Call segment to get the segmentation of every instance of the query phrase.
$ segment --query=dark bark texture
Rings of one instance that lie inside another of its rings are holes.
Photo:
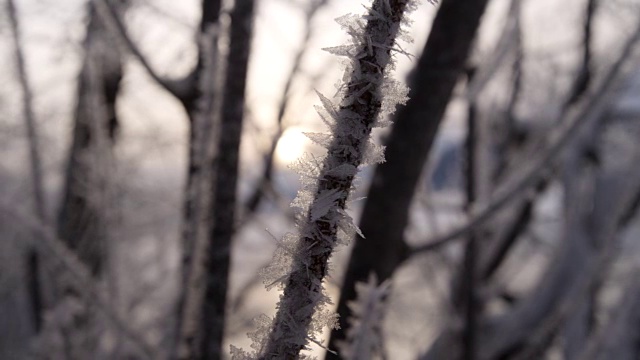
[[[218,150],[212,165],[215,180],[212,186],[213,201],[212,206],[212,229],[210,234],[208,256],[206,267],[206,280],[202,322],[203,335],[202,352],[204,359],[223,359],[222,343],[224,332],[225,316],[232,238],[235,231],[237,186],[239,175],[240,142],[242,133],[245,102],[245,92],[252,35],[254,0],[236,0],[234,8],[231,14],[230,40],[222,105],[220,130],[218,134],[214,134],[218,140]]]
[[[335,348],[336,342],[345,338],[346,320],[351,314],[346,302],[356,299],[355,282],[366,280],[372,270],[381,281],[390,277],[407,255],[407,247],[404,241],[404,231],[408,221],[409,206],[433,141],[456,82],[462,72],[488,0],[443,0],[433,24],[432,29],[410,83],[410,99],[405,107],[400,109],[395,118],[395,122],[386,144],[386,162],[376,168],[359,226],[367,239],[356,239],[342,288],[338,309],[340,316],[340,329],[333,332],[329,348]],[[326,359],[338,359],[336,355],[328,353]]]

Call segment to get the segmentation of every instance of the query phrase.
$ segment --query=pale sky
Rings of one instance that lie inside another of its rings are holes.
[[[36,95],[35,105],[43,133],[55,144],[45,160],[56,166],[65,156],[67,145],[63,140],[70,132],[76,86],[74,80],[80,64],[81,42],[84,35],[84,0],[21,0],[17,2],[23,35],[30,79]],[[284,82],[302,35],[302,11],[294,5],[302,0],[259,0],[249,75],[247,99],[250,110],[247,130],[253,134],[273,134],[276,110]],[[119,110],[123,117],[124,137],[133,141],[123,141],[122,152],[132,158],[139,156],[144,157],[144,164],[151,167],[183,166],[185,158],[186,119],[180,104],[151,82],[135,60],[129,59]],[[301,130],[322,131],[312,105],[319,103],[311,90],[316,89],[328,95],[333,95],[335,81],[342,76],[338,59],[320,49],[345,43],[345,36],[333,19],[349,12],[363,13],[361,0],[332,0],[328,6],[320,11],[314,21],[315,32],[303,65],[306,76],[297,79],[293,88],[294,95],[284,121],[297,126],[287,132],[280,147],[281,163],[288,163],[309,145],[300,135]],[[194,63],[195,49],[193,30],[199,19],[200,0],[144,0],[127,13],[127,22],[131,36],[157,71],[162,74],[177,76],[185,74]],[[569,53],[567,65],[576,58],[571,49],[577,44],[576,30],[582,15],[576,10],[584,0],[570,0],[559,2],[551,0],[528,0],[524,6],[525,46],[533,55],[547,51],[557,58]],[[479,44],[480,56],[486,55],[503,25],[505,12],[510,0],[493,0],[484,19]],[[418,56],[437,8],[425,1],[411,17],[414,21],[410,29],[416,41],[412,44],[404,44],[402,48]],[[607,16],[606,8],[601,22],[614,21],[617,25],[611,31],[599,31],[600,47],[604,48],[629,27],[625,18]],[[268,147],[268,137],[258,136],[244,142],[243,153],[245,160],[255,160],[260,151]],[[397,78],[402,80],[414,60],[398,55]],[[1,46],[0,62],[5,68],[12,68],[12,46]],[[19,113],[15,97],[3,103],[5,111]],[[456,133],[461,131],[460,122],[445,122],[445,128]],[[10,87],[4,87],[3,98],[12,98]],[[13,162],[2,166],[22,166],[23,162]],[[553,76],[553,71],[546,71],[539,76]],[[7,36],[0,36],[0,41],[7,44]],[[538,101],[544,105],[545,98],[543,93]],[[153,147],[141,139],[151,140]],[[611,27],[601,23],[602,29]]]

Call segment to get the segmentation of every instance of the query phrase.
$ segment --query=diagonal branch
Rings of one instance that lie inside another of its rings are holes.
[[[545,321],[528,337],[527,345],[515,359],[520,360],[532,360],[541,358],[553,340],[563,324],[577,314],[583,307],[575,299],[586,299],[602,280],[615,257],[619,244],[620,231],[627,226],[629,221],[633,216],[627,215],[635,213],[635,200],[640,193],[639,172],[633,169],[622,176],[622,184],[606,184],[606,180],[601,182],[607,186],[621,189],[618,193],[606,194],[615,197],[616,201],[609,201],[610,205],[616,204],[617,206],[603,206],[598,210],[600,217],[594,221],[602,220],[604,213],[612,214],[611,219],[607,219],[602,222],[600,229],[597,233],[595,242],[601,245],[602,249],[590,259],[581,273],[577,275],[566,295],[546,317]],[[640,152],[636,148],[632,163],[636,163],[640,158]],[[566,353],[566,358],[580,358],[581,350],[572,355]]]
[[[16,206],[3,199],[0,203],[0,213],[10,217],[30,230],[36,232],[38,236],[28,237],[34,242],[37,249],[43,256],[52,256],[59,261],[75,281],[74,285],[77,291],[84,296],[86,300],[97,306],[101,310],[116,329],[127,337],[132,344],[139,349],[146,359],[158,359],[159,355],[153,347],[136,331],[129,326],[128,322],[118,310],[111,307],[109,299],[96,283],[90,272],[74,253],[65,246],[64,242],[57,237],[53,228],[16,209]]]
[[[177,98],[182,99],[188,96],[192,87],[191,81],[190,77],[178,80],[173,80],[167,79],[158,74],[147,60],[138,47],[133,41],[127,32],[126,28],[117,11],[110,0],[94,0],[93,3],[98,15],[104,22],[111,33],[124,44],[126,48],[139,62],[155,82]]]
[[[602,83],[595,89],[585,96],[581,106],[571,111],[564,112],[558,128],[548,137],[549,141],[542,154],[536,157],[529,154],[523,158],[536,158],[530,162],[523,162],[531,165],[525,167],[506,181],[503,186],[497,189],[495,197],[484,207],[475,209],[474,214],[467,223],[442,236],[415,247],[411,250],[412,254],[420,253],[434,250],[455,240],[460,240],[471,233],[495,215],[497,211],[501,209],[534,185],[545,176],[546,170],[583,125],[590,123],[601,116],[607,109],[618,84],[624,77],[629,62],[636,44],[640,38],[640,27],[626,43],[620,56],[611,68]]]

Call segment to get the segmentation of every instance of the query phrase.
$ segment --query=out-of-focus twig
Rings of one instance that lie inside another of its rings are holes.
[[[15,50],[14,51],[19,83],[22,90],[22,110],[27,132],[29,151],[29,158],[35,214],[42,223],[48,223],[45,195],[42,163],[40,149],[40,141],[32,102],[33,96],[26,69],[16,8],[13,0],[7,0],[7,10],[11,27]],[[42,323],[43,301],[40,289],[40,260],[35,250],[29,249],[27,256],[27,279],[36,331],[40,330]]]
[[[291,98],[291,88],[294,80],[301,71],[302,61],[309,47],[309,42],[313,34],[314,29],[311,23],[316,14],[322,7],[326,5],[328,0],[313,0],[305,12],[304,33],[302,43],[294,56],[293,65],[289,72],[278,106],[277,123],[277,127],[276,132],[271,140],[271,145],[268,152],[264,157],[264,170],[255,188],[255,191],[249,196],[245,206],[245,213],[242,222],[247,222],[255,213],[266,193],[272,188],[271,183],[273,174],[275,153],[277,146],[279,140],[286,129],[283,122],[285,113]]]
[[[170,80],[163,77],[156,72],[127,32],[126,28],[113,4],[108,0],[92,0],[97,13],[106,25],[110,32],[124,44],[129,52],[137,59],[153,80],[170,93],[180,99],[187,98],[192,86],[188,78],[177,80]]]
[[[156,359],[160,356],[153,347],[136,331],[130,327],[129,323],[119,311],[110,306],[110,301],[84,264],[78,259],[76,255],[65,246],[63,241],[57,238],[55,230],[50,226],[39,221],[17,209],[15,204],[9,203],[4,200],[0,200],[0,212],[7,217],[11,218],[31,231],[36,232],[37,236],[30,237],[40,254],[52,258],[61,264],[74,281],[74,287],[86,300],[97,307],[108,319],[117,330],[126,336],[131,343],[140,350],[145,359]]]
[[[626,43],[618,59],[612,66],[602,82],[598,87],[586,93],[578,107],[563,113],[562,119],[558,122],[558,126],[548,137],[547,145],[542,151],[538,150],[541,155],[533,156],[527,154],[526,158],[535,158],[524,163],[530,166],[523,166],[522,170],[515,174],[496,190],[495,195],[486,205],[473,211],[473,215],[467,223],[442,236],[426,242],[412,249],[412,254],[434,250],[452,241],[466,236],[492,217],[499,210],[505,205],[509,203],[539,181],[545,174],[549,164],[552,164],[560,152],[584,124],[592,122],[594,118],[600,117],[603,112],[607,110],[619,82],[623,80],[634,49],[640,37],[640,26]]]

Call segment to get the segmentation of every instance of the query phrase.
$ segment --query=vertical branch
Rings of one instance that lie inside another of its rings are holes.
[[[236,212],[236,196],[239,173],[238,169],[245,102],[245,92],[253,26],[254,0],[236,0],[231,15],[231,23],[229,33],[229,49],[224,86],[220,128],[217,134],[218,149],[211,165],[215,177],[211,189],[213,199],[211,211],[213,227],[209,236],[209,258],[206,263],[205,297],[203,307],[202,326],[203,330],[202,353],[205,359],[221,359],[225,320],[226,300],[228,285],[231,243],[235,228]]]
[[[565,211],[570,220],[581,215],[580,196],[585,196],[575,189],[585,183],[597,162],[588,160],[596,156],[596,146],[598,124],[591,124],[586,133],[574,141],[571,148],[567,150],[564,161],[565,173],[563,184],[566,200],[566,207]],[[593,328],[597,286],[593,286],[575,306],[579,309],[569,316],[564,327],[564,353],[567,358],[574,358],[579,355],[587,344],[589,335]],[[591,82],[592,74],[592,46],[593,20],[596,8],[596,0],[587,0],[583,24],[582,62],[565,106],[570,106],[581,99]],[[590,227],[594,220],[583,214],[568,230],[568,236],[576,236],[581,238],[586,252],[594,252],[599,250],[594,247],[593,236]]]
[[[7,0],[7,12],[9,17],[15,49],[14,53],[18,74],[18,78],[22,91],[22,108],[27,132],[33,197],[35,214],[41,222],[46,223],[47,219],[43,179],[42,163],[40,153],[39,137],[32,105],[33,96],[30,86],[20,39],[20,29],[16,9],[13,0]],[[27,278],[36,333],[40,330],[42,325],[43,301],[40,286],[40,267],[38,254],[33,250],[29,250],[27,257]]]
[[[221,6],[221,0],[202,0],[202,16],[200,27],[198,54],[198,60],[195,70],[190,76],[196,79],[197,89],[190,92],[191,96],[185,99],[181,99],[189,116],[188,165],[183,213],[181,238],[182,264],[183,277],[188,277],[187,273],[193,256],[197,236],[196,232],[198,220],[198,209],[206,206],[198,203],[200,194],[205,163],[202,153],[197,152],[205,149],[198,150],[198,136],[199,126],[198,117],[203,115],[202,121],[207,122],[213,121],[211,114],[207,115],[202,103],[212,104],[214,100],[213,88],[209,94],[205,88],[208,81],[212,84],[216,81],[214,71],[206,68],[220,65],[214,63],[218,57],[217,43],[220,31],[218,22]],[[200,103],[196,99],[201,99]]]
[[[198,173],[192,173],[190,189],[195,193],[189,193],[192,210],[185,229],[192,237],[184,248],[184,290],[178,305],[178,329],[176,357],[180,359],[221,359],[224,330],[231,242],[235,227],[236,190],[237,184],[240,143],[244,113],[246,80],[250,48],[254,6],[253,0],[237,0],[231,14],[231,24],[229,30],[229,50],[226,63],[221,62],[217,46],[218,35],[214,32],[201,49],[201,59],[203,71],[199,74],[201,86],[201,114],[192,120],[191,169],[197,169]]]
[[[28,75],[25,66],[25,62],[20,40],[20,32],[15,5],[13,0],[8,0],[7,5],[9,17],[15,48],[15,59],[18,72],[18,78],[22,91],[22,107],[28,138],[32,188],[34,199],[34,205],[35,213],[41,221],[46,221],[46,207],[43,182],[42,163],[39,148],[39,136],[32,104],[33,95],[29,84]]]
[[[463,344],[462,357],[463,360],[475,360],[475,354],[477,306],[476,295],[476,272],[477,232],[470,233],[465,247],[465,251],[463,263],[463,278],[460,284],[461,288],[460,291],[464,320],[464,328],[462,338],[462,346]],[[465,147],[466,157],[466,179],[467,211],[470,212],[473,207],[476,200],[476,182],[477,148],[476,109],[473,99],[468,105],[467,122],[467,135]],[[468,83],[473,78],[474,68],[468,69]]]
[[[198,58],[197,63],[192,73],[188,75],[189,83],[195,86],[188,92],[188,96],[180,98],[189,117],[187,170],[183,204],[180,240],[181,250],[181,264],[182,287],[176,302],[175,338],[170,351],[172,358],[190,358],[199,351],[196,338],[198,331],[201,304],[203,300],[201,283],[204,275],[203,258],[206,254],[207,218],[211,199],[206,188],[212,180],[207,165],[212,145],[212,133],[217,125],[214,117],[219,106],[220,75],[222,71],[218,43],[221,32],[219,18],[222,4],[222,0],[202,0],[202,12],[199,29]]]
[[[310,5],[305,14],[305,26],[302,44],[294,56],[293,65],[289,73],[283,90],[278,108],[276,133],[272,139],[270,148],[264,159],[264,170],[253,194],[249,196],[246,205],[246,214],[243,223],[256,211],[264,196],[267,187],[271,182],[273,174],[275,153],[278,142],[285,130],[283,122],[285,112],[288,106],[290,98],[290,92],[295,76],[299,73],[303,58],[308,48],[308,43],[311,38],[313,30],[311,24],[313,18],[319,9],[326,4],[328,0],[313,0]]]
[[[597,7],[597,0],[587,0],[586,9],[583,25],[582,59],[580,68],[572,89],[567,101],[567,105],[575,104],[584,94],[588,88],[592,77],[592,47],[593,25],[593,20]]]
[[[213,170],[208,165],[212,158],[212,152],[217,144],[214,140],[214,134],[219,132],[222,81],[224,77],[224,65],[221,61],[218,45],[218,33],[209,31],[202,39],[200,52],[202,70],[199,74],[200,89],[199,111],[193,115],[190,131],[192,135],[189,145],[189,167],[198,171],[188,173],[187,188],[185,196],[185,216],[183,226],[182,270],[183,282],[177,303],[176,326],[176,336],[171,353],[171,358],[186,359],[201,357],[199,344],[202,336],[201,325],[202,309],[204,298],[204,283],[206,279],[206,262],[209,255],[208,241],[212,195],[209,190],[214,178]]]
[[[498,148],[498,158],[493,175],[494,180],[499,180],[507,170],[509,163],[509,155],[513,153],[509,150],[515,149],[521,146],[524,140],[524,133],[517,121],[516,108],[521,97],[523,72],[524,50],[522,41],[521,12],[521,0],[513,0],[509,14],[513,23],[513,28],[514,58],[512,70],[513,82],[509,99],[507,104],[506,113],[504,137],[499,141]]]

